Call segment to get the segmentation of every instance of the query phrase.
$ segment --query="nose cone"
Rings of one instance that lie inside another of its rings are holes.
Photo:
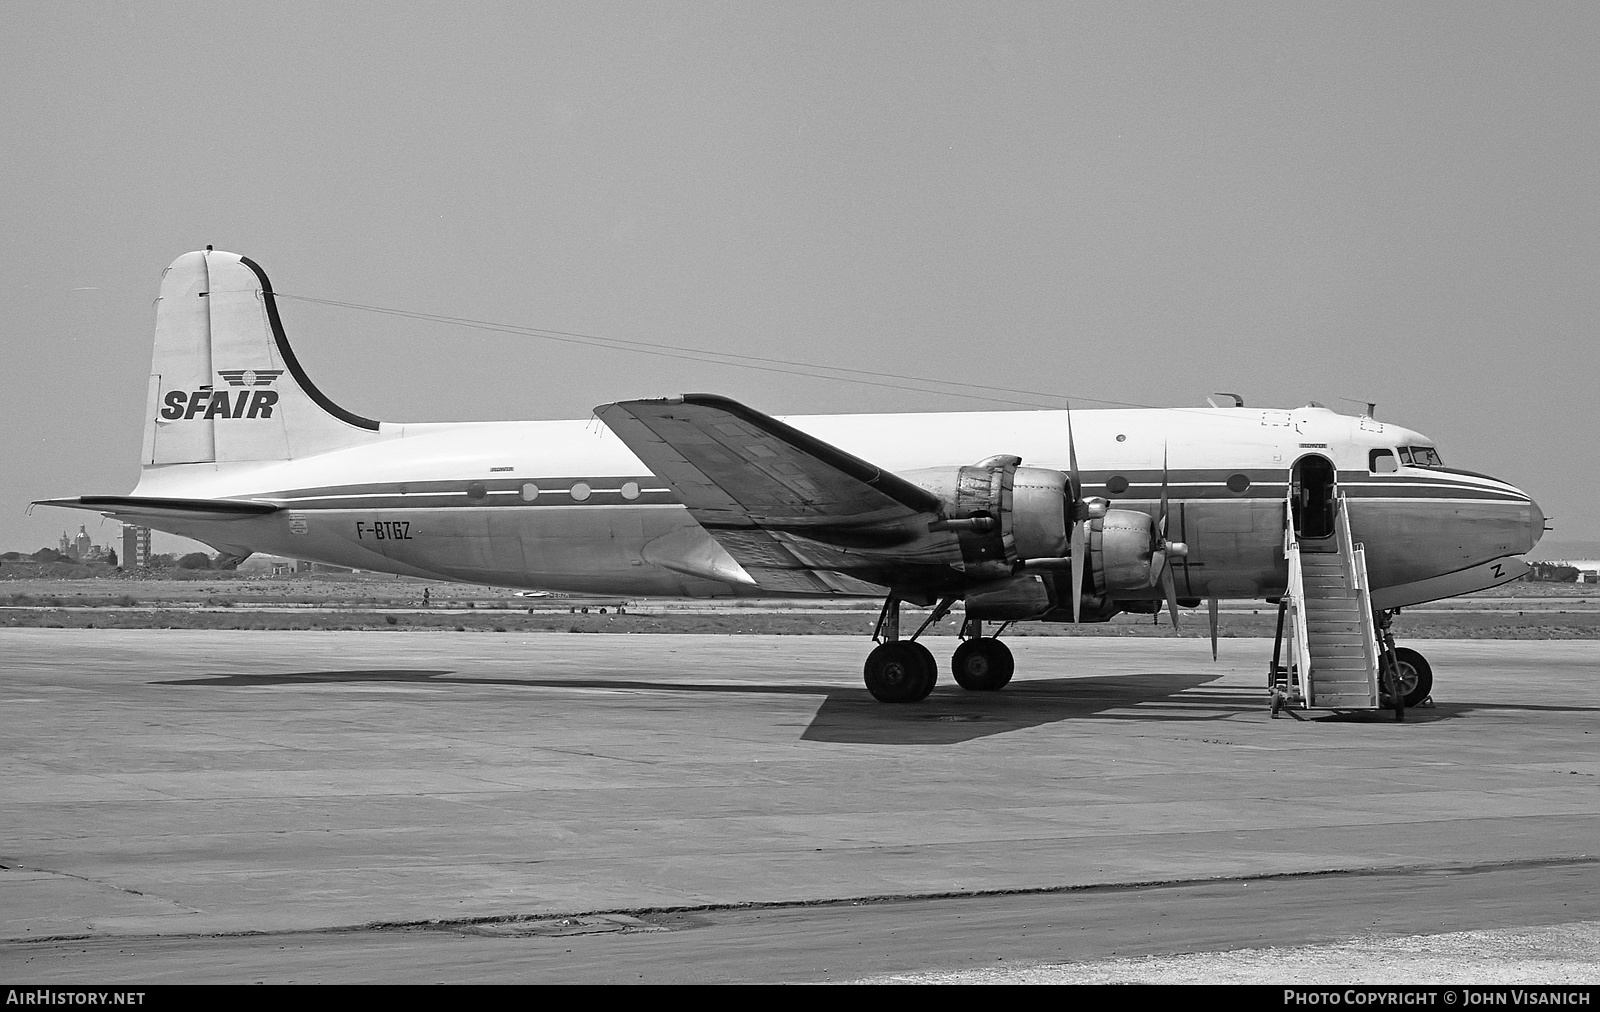
[[[1546,517],[1539,505],[1529,497],[1529,537],[1528,552],[1533,549],[1541,539],[1546,527]]]

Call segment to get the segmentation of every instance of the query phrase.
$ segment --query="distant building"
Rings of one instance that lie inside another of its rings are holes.
[[[148,569],[150,564],[151,533],[150,528],[132,524],[122,524],[122,565],[128,569]]]
[[[1541,579],[1563,581],[1574,581],[1580,583],[1600,583],[1600,560],[1588,559],[1542,561],[1533,563],[1532,579]]]
[[[91,536],[87,533],[86,526],[81,525],[78,535],[70,536],[63,531],[58,543],[58,551],[61,556],[72,561],[91,563],[108,561],[110,553],[107,547],[94,545]]]

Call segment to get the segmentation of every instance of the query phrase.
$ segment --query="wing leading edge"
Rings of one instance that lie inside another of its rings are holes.
[[[677,398],[618,402],[597,407],[596,415],[680,497],[695,518],[764,589],[779,592],[881,595],[887,586],[943,584],[963,568],[962,551],[954,534],[929,529],[942,515],[944,503],[935,493],[738,402],[717,395],[691,394]]]

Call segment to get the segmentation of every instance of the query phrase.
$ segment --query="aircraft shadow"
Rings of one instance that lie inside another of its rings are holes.
[[[1201,700],[1175,700],[1182,693],[1216,680],[1219,675],[1150,673],[1098,678],[1029,679],[1015,682],[999,693],[969,692],[946,682],[922,703],[902,706],[881,704],[863,688],[842,690],[836,685],[784,682],[761,684],[700,683],[599,677],[489,678],[455,676],[455,671],[434,669],[356,669],[305,672],[212,674],[193,678],[153,681],[151,685],[249,687],[368,683],[630,690],[677,693],[819,695],[825,698],[801,737],[807,741],[866,744],[948,745],[1065,720],[1086,718],[1185,721],[1222,719],[1240,710],[1259,709],[1263,704],[1258,692],[1209,693]],[[1111,713],[1151,704],[1158,706],[1140,713]]]
[[[643,691],[823,695],[833,687],[814,684],[785,684],[775,685],[675,682],[617,678],[520,678],[442,677],[456,673],[448,670],[404,669],[375,669],[261,674],[216,674],[186,679],[154,681],[150,684],[192,686],[243,687],[374,682],[438,685],[501,686],[528,688],[626,689]]]
[[[1203,710],[1184,712],[1107,713],[1169,700],[1181,693],[1216,680],[1219,675],[1192,673],[1174,674],[1146,673],[1113,677],[1016,680],[1000,692],[969,692],[946,682],[922,703],[908,706],[891,706],[876,702],[865,690],[829,693],[801,739],[834,743],[946,745],[1072,719],[1214,720],[1240,709],[1259,709],[1262,705],[1258,692],[1205,697]]]

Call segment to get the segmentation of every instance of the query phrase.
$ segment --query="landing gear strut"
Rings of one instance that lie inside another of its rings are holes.
[[[957,599],[951,596],[941,600],[908,641],[899,639],[899,598],[890,595],[886,600],[875,627],[873,638],[878,644],[869,655],[864,665],[864,680],[869,691],[878,701],[890,703],[919,702],[930,694],[937,682],[937,665],[930,651],[918,641],[919,637],[948,613]],[[951,665],[954,678],[962,688],[974,691],[996,691],[1007,685],[1013,676],[1015,665],[1012,653],[997,637],[1010,623],[1002,624],[995,637],[983,637],[981,620],[966,618],[961,631],[962,642],[954,652]]]
[[[962,631],[963,641],[952,656],[952,669],[955,680],[962,688],[974,691],[995,691],[1004,687],[1012,678],[1015,666],[1013,655],[1007,646],[997,638],[983,637],[981,620],[968,618],[965,622]]]

